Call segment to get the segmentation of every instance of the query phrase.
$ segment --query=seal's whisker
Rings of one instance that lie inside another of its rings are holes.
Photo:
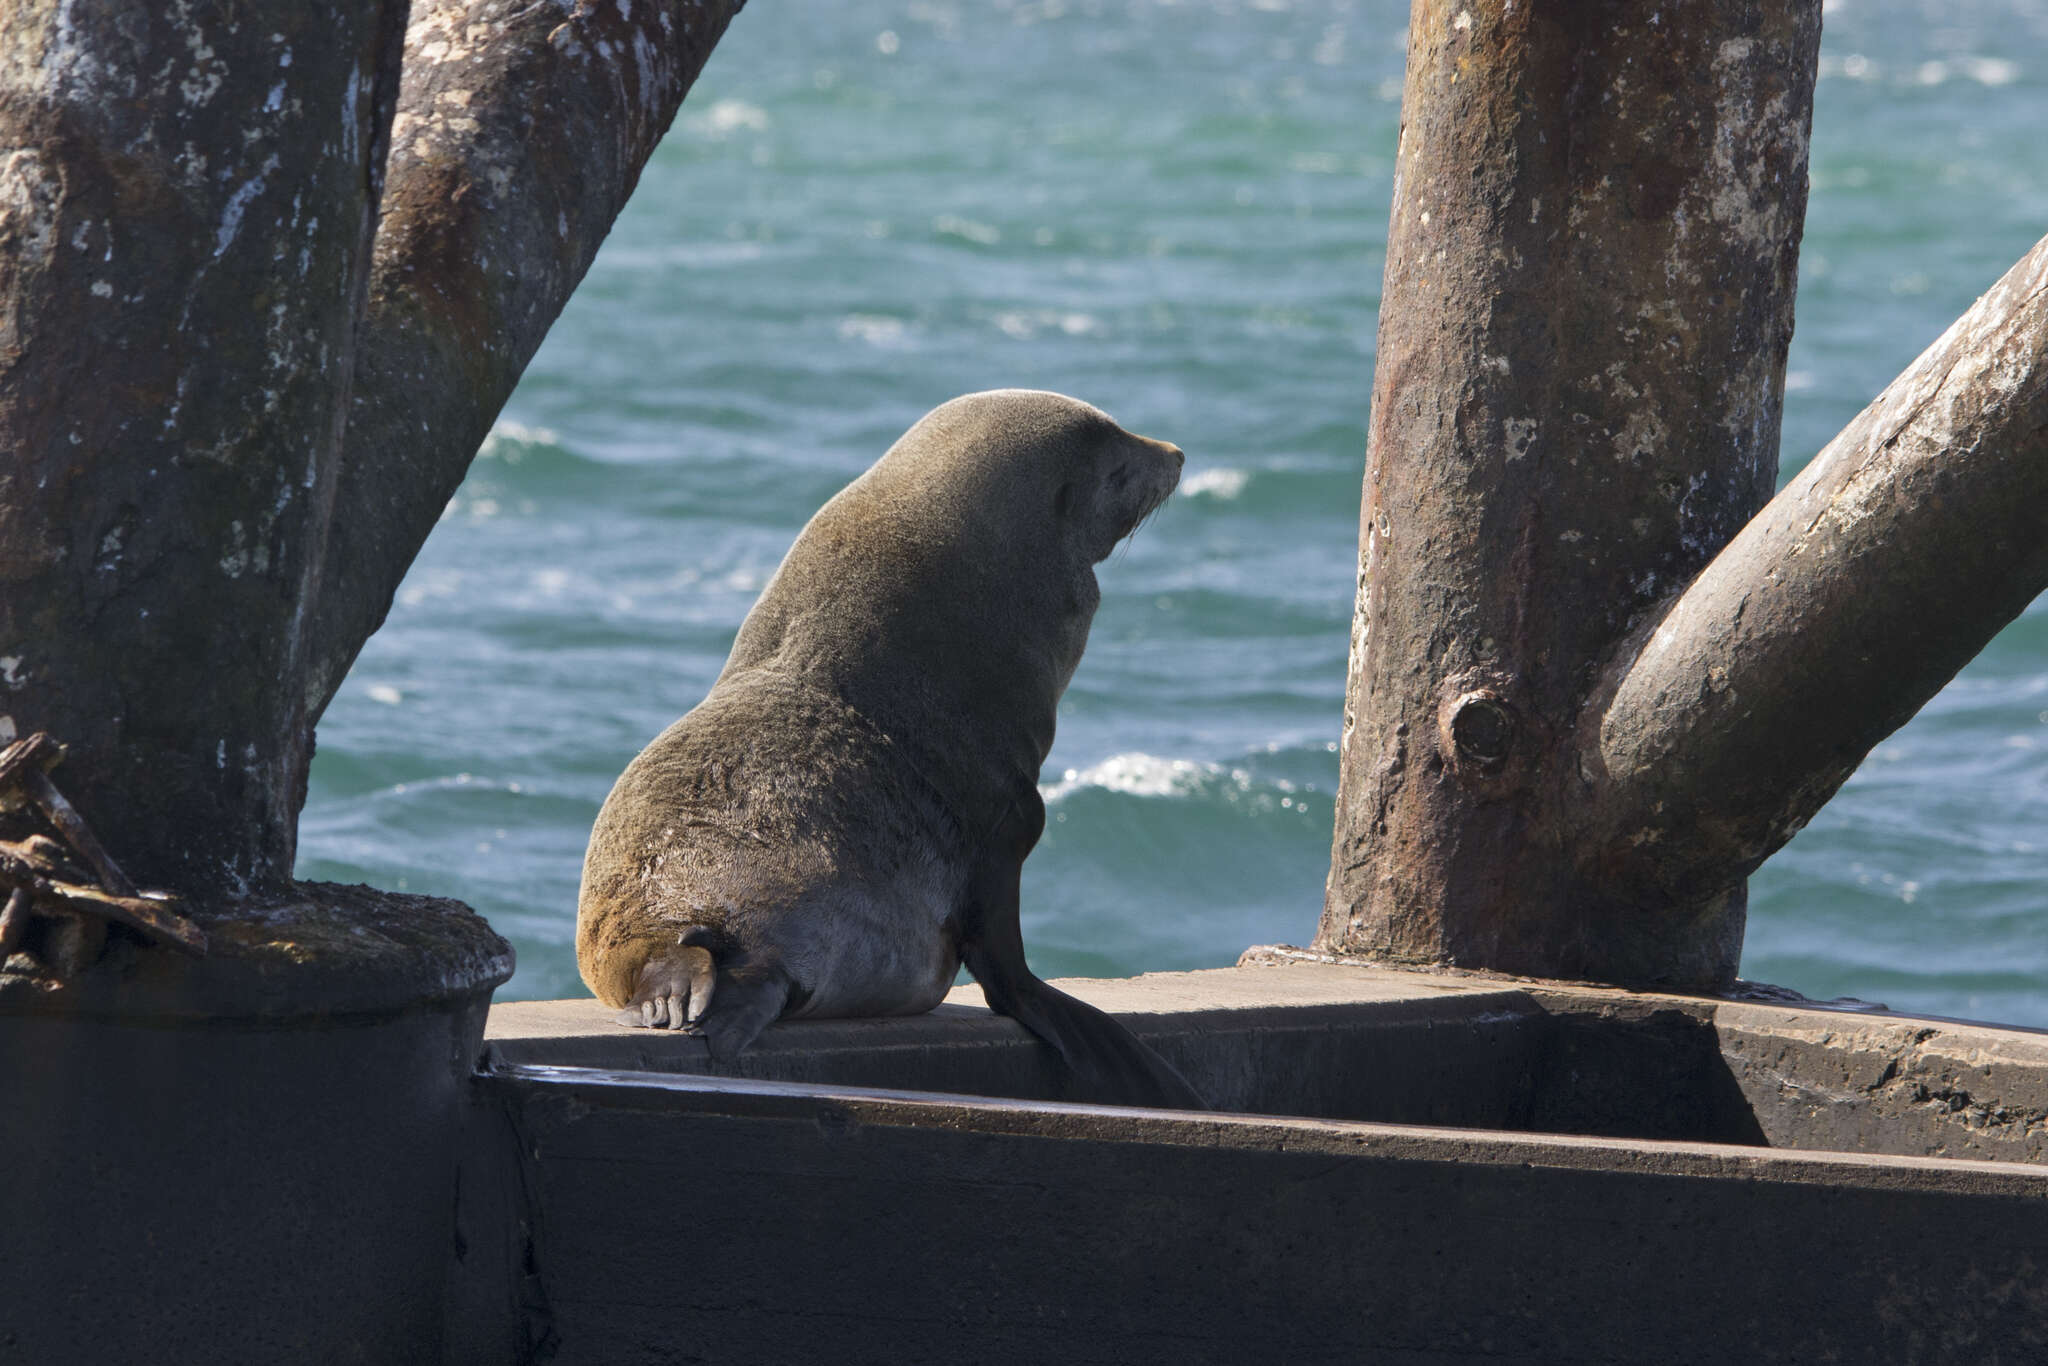
[[[1116,554],[1117,559],[1127,554],[1138,533],[1160,512],[1164,505],[1164,501],[1143,514],[1121,539]]]

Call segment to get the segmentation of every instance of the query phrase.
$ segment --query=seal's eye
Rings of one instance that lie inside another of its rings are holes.
[[[1075,486],[1072,482],[1062,483],[1054,497],[1054,511],[1056,516],[1062,518],[1069,516],[1075,496]]]

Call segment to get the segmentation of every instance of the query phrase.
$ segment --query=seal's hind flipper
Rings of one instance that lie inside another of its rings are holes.
[[[783,1012],[795,991],[793,982],[776,957],[739,948],[729,937],[706,926],[688,926],[679,933],[675,946],[654,951],[640,970],[632,997],[614,1019],[621,1025],[674,1029],[704,1036],[716,1061],[729,1063]]]
[[[793,981],[779,963],[755,954],[722,969],[715,1007],[702,1018],[701,1025],[714,1061],[729,1063],[783,1013],[795,992]]]
[[[633,994],[614,1020],[622,1025],[683,1030],[696,1024],[709,1006],[716,987],[716,967],[712,952],[686,931],[675,947],[651,953],[637,975]]]
[[[1025,804],[1011,810],[989,844],[961,915],[961,957],[993,1010],[1014,1018],[1060,1053],[1087,1101],[1204,1110],[1208,1106],[1175,1068],[1108,1014],[1046,984],[1029,970],[1022,945],[1019,889],[1022,861],[1043,830],[1044,809],[1034,789]]]

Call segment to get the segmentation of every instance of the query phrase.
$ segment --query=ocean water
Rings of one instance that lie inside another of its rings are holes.
[[[502,998],[578,995],[572,920],[584,838],[612,779],[643,743],[705,693],[743,616],[808,515],[932,405],[963,391],[1009,385],[1063,389],[1188,452],[1182,491],[1100,574],[1105,597],[1043,778],[1050,824],[1025,873],[1026,941],[1046,976],[1228,965],[1245,945],[1312,937],[1328,859],[1364,440],[1403,56],[1405,5],[1361,0],[784,0],[754,5],[734,23],[584,284],[540,353],[324,721],[302,833],[301,874],[451,895],[473,904],[517,945],[521,967]],[[1788,477],[2048,227],[2048,5],[2036,0],[1829,3],[1783,457]],[[1754,878],[1745,976],[1914,1010],[2048,1026],[2048,605],[2038,603],[1863,767],[1819,818]]]

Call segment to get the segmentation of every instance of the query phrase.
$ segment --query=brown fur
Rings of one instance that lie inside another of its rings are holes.
[[[1044,822],[1035,780],[1053,737],[1056,704],[1079,661],[1099,594],[1092,569],[1178,482],[1180,451],[1126,432],[1096,409],[1056,394],[1011,390],[969,396],[938,407],[810,521],[747,620],[709,697],[650,744],[619,779],[593,830],[578,910],[578,961],[587,985],[628,1022],[703,1028],[718,1056],[731,1057],[777,1016],[917,1013],[938,1003],[964,958],[992,1003],[1059,1047],[1085,1085],[1126,1098],[1196,1103],[1176,1074],[1108,1018],[1048,988],[1026,968],[1017,924],[1016,877]]]

